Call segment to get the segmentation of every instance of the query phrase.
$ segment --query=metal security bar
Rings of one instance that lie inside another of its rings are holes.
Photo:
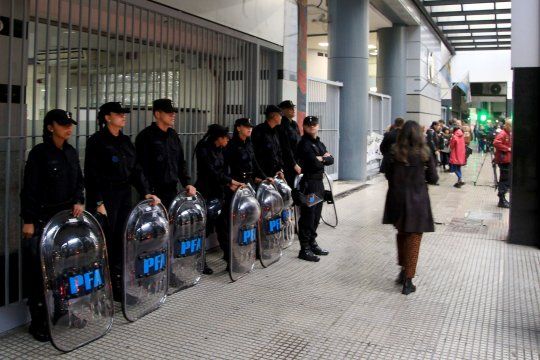
[[[191,175],[195,180],[196,168],[192,160],[193,149],[211,123],[219,123],[230,127],[238,117],[250,117],[260,122],[258,109],[278,99],[277,70],[280,65],[281,47],[202,19],[144,0],[5,0],[0,3],[2,26],[0,32],[0,55],[2,70],[0,78],[0,164],[4,170],[0,178],[2,208],[1,212],[0,263],[3,270],[0,281],[0,316],[4,305],[22,301],[21,276],[19,198],[24,161],[29,150],[41,141],[44,114],[54,108],[62,108],[72,112],[78,124],[70,141],[78,149],[82,164],[87,138],[97,130],[96,114],[99,106],[108,101],[120,101],[131,110],[124,133],[133,138],[152,121],[151,103],[156,98],[171,98],[179,109],[175,127],[181,137]],[[0,317],[0,332],[7,326]]]
[[[307,95],[307,115],[318,117],[320,122],[320,129],[319,134],[322,141],[326,146],[328,150],[335,158],[334,165],[330,166],[326,169],[327,174],[333,179],[337,179],[338,173],[339,137],[339,111],[340,91],[343,84],[339,82],[334,82],[326,80],[313,78],[308,78]]]
[[[368,103],[369,109],[367,152],[367,172],[369,176],[379,173],[380,163],[382,160],[382,155],[379,149],[383,136],[384,132],[388,129],[391,124],[391,96],[373,92],[369,92],[369,99]]]

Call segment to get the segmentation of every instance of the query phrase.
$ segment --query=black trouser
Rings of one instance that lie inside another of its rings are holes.
[[[25,291],[28,297],[27,303],[31,317],[31,326],[44,332],[47,328],[47,312],[44,293],[44,283],[41,265],[40,250],[41,248],[40,243],[43,227],[43,223],[38,224],[34,224],[35,231],[33,237],[22,240],[23,260],[23,283]]]
[[[232,195],[229,195],[230,191],[225,194],[225,200],[221,200],[221,211],[219,215],[213,217],[209,216],[207,217],[206,230],[206,237],[208,238],[212,233],[216,232],[216,233],[220,248],[222,249],[224,258],[228,263],[230,255],[229,233],[229,229],[228,225],[229,223],[230,209],[230,202],[232,198]]]
[[[294,184],[297,174],[294,168],[286,168],[285,171],[285,179],[287,183],[291,188],[292,189],[294,189]]]
[[[510,187],[511,166],[510,162],[505,164],[498,164],[500,172],[498,188],[498,196],[503,196],[509,191]]]
[[[301,247],[306,248],[316,243],[317,232],[316,231],[318,227],[321,216],[323,201],[311,207],[303,206],[300,207],[300,218],[298,222],[299,228],[298,236],[299,238]],[[302,179],[300,186],[300,191],[304,194],[315,194],[322,199],[324,192],[323,180],[313,179]]]
[[[155,189],[155,194],[161,201],[165,208],[169,211],[170,206],[178,194],[177,185],[175,184],[163,184],[165,185],[156,186]]]
[[[124,233],[127,220],[132,209],[132,203],[131,199],[132,195],[131,187],[128,183],[124,185],[112,187],[102,191],[103,200],[107,215],[106,219],[100,216],[99,218],[105,233],[109,266],[111,277],[114,299],[119,302],[122,297],[122,291],[123,287],[122,280],[123,269]]]

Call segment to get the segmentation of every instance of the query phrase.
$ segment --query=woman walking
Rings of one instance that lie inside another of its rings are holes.
[[[392,147],[390,162],[388,170],[385,174],[389,182],[389,186],[387,194],[383,219],[383,224],[393,224],[398,231],[397,236],[398,264],[402,267],[397,282],[403,285],[402,293],[407,295],[416,290],[415,285],[411,282],[415,275],[421,239],[424,232],[434,232],[434,225],[429,196],[426,182],[430,184],[436,184],[438,180],[435,161],[425,142],[423,133],[418,123],[411,121],[407,121],[398,135],[396,144]]]

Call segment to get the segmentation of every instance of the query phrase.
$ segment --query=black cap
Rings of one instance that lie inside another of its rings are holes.
[[[251,127],[255,126],[252,123],[250,118],[240,118],[236,120],[234,125],[235,127],[240,126]]]
[[[208,128],[207,133],[209,137],[214,138],[216,138],[228,136],[229,132],[229,128],[218,124],[212,124],[208,126]]]
[[[313,116],[308,116],[304,118],[303,125],[308,126],[312,126],[317,125],[319,124],[319,120],[317,117]]]
[[[286,100],[284,101],[283,101],[277,106],[282,109],[287,109],[294,108],[296,107],[294,103],[290,100]]]
[[[277,113],[281,114],[281,109],[278,107],[274,105],[268,105],[265,110],[264,114],[267,115],[269,115],[271,113]]]
[[[53,121],[59,124],[60,125],[66,125],[70,124],[77,125],[77,121],[75,121],[72,117],[72,113],[61,109],[54,109],[52,110],[51,110],[45,115],[44,122],[45,125],[50,125],[54,122]]]
[[[153,112],[160,110],[166,113],[176,113],[178,112],[178,108],[173,106],[173,104],[172,100],[168,99],[158,99],[153,101]]]
[[[98,117],[103,117],[112,113],[129,113],[131,112],[129,108],[124,108],[120,102],[108,102],[100,106],[99,110]]]

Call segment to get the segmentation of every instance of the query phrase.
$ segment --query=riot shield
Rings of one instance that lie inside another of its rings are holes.
[[[229,265],[229,272],[231,280],[235,281],[251,271],[254,267],[256,259],[257,233],[257,227],[261,212],[259,204],[255,196],[255,193],[249,184],[237,190],[233,197],[231,202],[230,223],[229,227],[230,233],[230,241],[231,247]]]
[[[296,233],[300,232],[299,231],[298,221],[300,216],[300,208],[299,204],[295,204],[294,207],[294,224]],[[300,183],[303,176],[303,174],[300,174],[295,177],[294,186],[294,191],[299,192],[300,190]]]
[[[145,200],[138,203],[131,212],[126,224],[124,236],[123,296],[122,307],[124,315],[128,321],[134,321],[158,308],[165,300],[167,292],[169,264],[169,227],[167,211],[162,204],[155,206],[151,205],[152,200]]]
[[[188,196],[185,192],[178,195],[173,201],[169,209],[170,221],[170,267],[168,293],[171,294],[183,289],[197,284],[201,278],[204,265],[206,210],[204,200],[200,194],[193,196]]]
[[[44,228],[41,238],[41,261],[44,283],[46,306],[48,316],[49,330],[52,344],[61,351],[68,352],[99,338],[106,334],[112,326],[114,309],[110,276],[108,266],[105,239],[102,229],[96,219],[86,211],[75,219],[70,211],[62,211],[55,215]]]
[[[338,220],[337,211],[334,199],[333,190],[333,182],[331,178],[324,172],[323,182],[324,186],[323,206],[321,216],[321,220],[326,224],[334,228],[338,226]]]
[[[261,207],[261,217],[259,223],[259,237],[258,241],[260,260],[263,267],[267,267],[276,262],[281,258],[282,252],[282,227],[282,219],[283,201],[279,193],[270,181],[265,180],[259,184],[257,191],[257,199]]]
[[[292,190],[286,182],[286,181],[277,177],[274,180],[274,185],[281,196],[283,201],[283,209],[281,214],[282,222],[282,249],[288,248],[293,243],[295,231],[295,210],[293,205]]]

